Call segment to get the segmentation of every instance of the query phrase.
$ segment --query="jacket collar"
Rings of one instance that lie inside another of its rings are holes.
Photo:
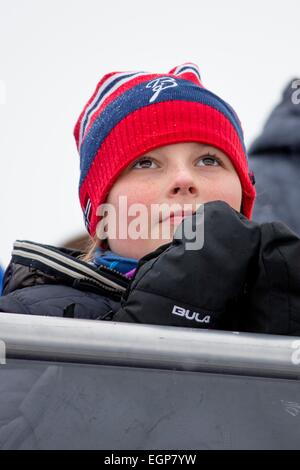
[[[94,266],[78,259],[78,256],[83,254],[81,251],[47,245],[24,240],[16,240],[13,246],[12,257],[11,261],[5,273],[3,294],[5,295],[17,289],[34,285],[60,283],[84,290],[91,290],[95,292],[110,294],[114,297],[120,297],[126,289],[130,281],[121,273],[105,266]]]

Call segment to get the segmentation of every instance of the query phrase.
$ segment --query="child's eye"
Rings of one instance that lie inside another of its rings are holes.
[[[198,161],[198,166],[220,166],[221,164],[220,160],[215,156],[212,156],[208,154],[208,155],[205,156],[200,158]]]
[[[157,165],[154,160],[153,160],[150,158],[142,158],[133,164],[132,168],[139,169],[152,168],[156,168],[157,166]]]

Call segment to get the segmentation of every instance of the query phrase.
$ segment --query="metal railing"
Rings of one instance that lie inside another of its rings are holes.
[[[293,337],[243,333],[149,325],[145,325],[88,320],[0,313],[0,338],[5,344],[7,358],[13,358],[81,363],[182,370],[257,376],[300,379],[300,338]]]

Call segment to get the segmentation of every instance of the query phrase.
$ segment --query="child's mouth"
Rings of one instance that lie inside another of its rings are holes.
[[[185,211],[181,210],[183,211],[178,211],[172,212],[162,219],[160,222],[165,223],[167,220],[171,224],[177,225],[181,223],[184,218],[188,216],[193,214],[196,211],[189,210]]]
[[[172,224],[176,225],[181,223],[184,217],[186,217],[186,215],[172,215],[166,220],[169,220],[170,224]]]

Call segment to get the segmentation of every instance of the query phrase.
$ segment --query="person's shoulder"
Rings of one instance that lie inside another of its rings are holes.
[[[24,240],[18,240],[14,243],[11,260],[5,274],[3,295],[0,299],[0,311],[11,313],[21,313],[39,315],[62,316],[78,318],[102,319],[102,316],[107,314],[111,304],[120,299],[128,284],[128,280],[123,276],[105,267],[97,268],[81,260],[78,256],[81,252]]]
[[[69,249],[63,247],[59,247],[23,240],[16,240],[13,246],[12,257],[5,274],[4,285],[4,295],[21,288],[37,285],[46,284],[63,284],[84,290],[93,290],[108,294],[120,296],[127,286],[129,281],[124,275],[105,266],[101,266],[97,267],[82,260],[80,256],[82,252]]]
[[[110,299],[102,295],[91,292],[85,292],[63,284],[55,285],[37,285],[16,290],[7,295],[0,297],[0,311],[8,313],[17,313],[33,315],[51,316],[75,318],[96,319],[100,320],[113,308]]]

